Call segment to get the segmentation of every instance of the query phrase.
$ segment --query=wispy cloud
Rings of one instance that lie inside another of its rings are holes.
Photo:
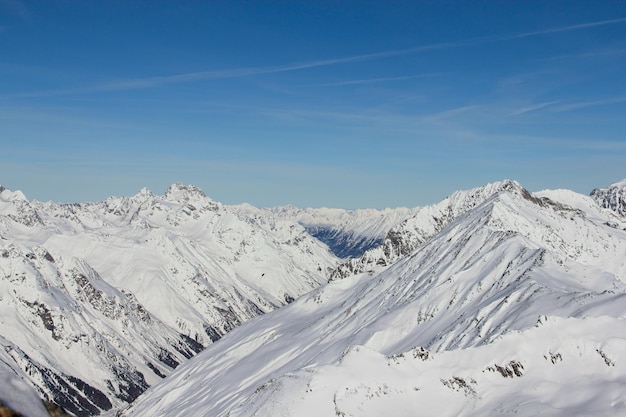
[[[578,149],[593,151],[604,152],[622,152],[626,151],[626,144],[622,141],[617,141],[597,140],[597,138],[581,141],[575,141],[571,144]]]
[[[26,6],[23,1],[17,0],[0,0],[0,5],[9,10],[13,14],[19,16],[22,20],[26,21],[30,20],[31,16],[30,12]]]
[[[621,103],[626,102],[626,96],[619,96],[621,97],[616,97],[598,100],[577,102],[560,106],[554,107],[552,111],[559,112],[563,112],[585,108],[599,106]]]
[[[462,114],[467,113],[482,107],[478,105],[468,105],[460,107],[446,110],[424,116],[422,116],[419,120],[432,123],[444,121]]]
[[[386,82],[400,81],[414,79],[435,77],[441,75],[441,73],[430,73],[428,74],[421,74],[406,76],[386,77],[366,79],[352,80],[342,81],[330,83],[317,84],[317,86],[342,86],[351,85],[370,84]]]
[[[259,67],[249,67],[220,70],[204,71],[172,75],[122,80],[85,87],[29,92],[0,96],[0,98],[21,98],[49,96],[114,91],[147,88],[165,85],[215,79],[238,78],[300,70],[382,58],[413,53],[443,47],[449,44],[436,44],[412,48],[408,50],[393,50],[376,53],[350,56],[331,59],[287,64],[281,66]]]
[[[575,54],[571,54],[561,55],[545,58],[539,59],[539,61],[548,61],[568,59],[582,59],[586,58],[607,57],[613,56],[622,55],[626,54],[626,49],[620,49],[604,50],[592,52],[586,52]]]
[[[32,97],[88,93],[149,88],[165,85],[215,79],[238,78],[277,73],[304,70],[314,68],[403,56],[441,49],[445,49],[499,42],[554,33],[581,30],[595,27],[622,23],[626,23],[626,18],[612,19],[515,34],[476,38],[418,46],[410,48],[383,51],[374,53],[354,55],[336,58],[293,63],[278,66],[260,67],[248,67],[231,69],[204,71],[117,81],[79,88],[53,90],[6,95],[0,98],[17,97]],[[19,0],[0,0],[0,4],[5,4],[17,13],[23,16],[28,16],[28,11]],[[401,77],[390,77],[377,79],[352,81],[353,84],[397,80]]]
[[[626,18],[615,18],[617,19],[612,19],[585,23],[554,28],[517,34],[512,36],[512,38],[520,38],[547,34],[561,32],[580,30],[601,26],[623,23],[626,23]]]
[[[510,113],[510,116],[515,116],[539,110],[555,104],[559,102],[557,99],[556,101],[552,101],[540,103],[520,108]]]

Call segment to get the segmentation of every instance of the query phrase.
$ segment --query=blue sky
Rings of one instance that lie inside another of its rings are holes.
[[[567,188],[584,193],[626,177],[626,1],[158,1],[0,0],[0,183],[36,199],[71,202],[96,201],[112,195],[132,195],[145,186],[160,195],[174,181],[198,185],[213,199],[229,204],[327,206],[348,208],[414,206],[435,203],[453,191],[507,178],[515,179],[531,190]]]

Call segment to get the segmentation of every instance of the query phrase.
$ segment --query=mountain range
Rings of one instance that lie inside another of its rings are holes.
[[[591,197],[565,190],[527,191],[517,182],[508,180],[453,194],[438,204],[421,208],[350,211],[285,207],[261,210],[248,205],[222,206],[193,186],[174,185],[161,197],[144,190],[131,198],[112,198],[100,203],[77,205],[30,202],[19,192],[0,191],[0,271],[3,275],[0,369],[13,383],[0,394],[4,403],[35,386],[36,394],[82,416],[109,410],[123,416],[240,416],[520,415],[617,415],[626,413],[626,403],[621,396],[626,378],[626,321],[626,219],[622,210],[625,181],[593,192]]]
[[[160,197],[144,189],[131,198],[113,198],[91,204],[59,204],[28,201],[20,191],[0,191],[0,339],[4,348],[0,364],[35,387],[42,397],[79,416],[93,415],[131,402],[146,389],[171,373],[174,368],[245,321],[284,305],[323,283],[338,261],[326,246],[311,236],[298,223],[278,220],[271,217],[245,216],[211,200],[197,187],[174,184]]]

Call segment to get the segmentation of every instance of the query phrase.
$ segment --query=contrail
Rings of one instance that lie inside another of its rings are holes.
[[[31,97],[61,95],[124,90],[147,88],[161,85],[190,82],[204,80],[230,78],[239,78],[267,74],[295,71],[362,61],[367,61],[397,56],[404,56],[433,50],[500,42],[517,39],[554,33],[581,30],[589,28],[626,22],[626,18],[612,19],[515,34],[476,38],[420,46],[404,49],[393,50],[328,59],[287,64],[281,66],[237,68],[233,69],[205,71],[118,81],[81,88],[44,91],[1,96],[0,98],[19,97]]]

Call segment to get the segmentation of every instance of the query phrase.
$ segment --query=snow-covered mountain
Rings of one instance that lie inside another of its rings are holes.
[[[591,192],[591,196],[600,206],[611,210],[625,217],[626,217],[626,179],[610,185],[606,188],[595,189]]]
[[[79,416],[91,415],[131,402],[149,386],[158,382],[180,364],[245,321],[286,304],[327,281],[329,272],[339,260],[299,225],[270,216],[246,216],[211,200],[199,188],[175,184],[162,197],[145,190],[130,198],[112,198],[94,204],[60,204],[30,201],[20,192],[0,188],[0,344],[0,372],[34,387],[40,396],[56,403]],[[0,389],[0,400],[4,402],[13,395]]]
[[[517,415],[522,416],[605,416],[626,414],[623,390],[626,379],[626,235],[622,219],[595,204],[590,197],[560,191],[531,194],[515,182],[507,181],[452,196],[444,203],[427,209],[434,223],[421,223],[415,238],[416,248],[396,257],[395,263],[329,283],[305,295],[288,306],[245,323],[177,369],[172,375],[151,389],[122,414],[127,417],[190,416],[451,416]]]
[[[445,227],[453,220],[464,213],[480,204],[496,192],[522,188],[517,182],[510,180],[503,181],[494,183],[468,190],[457,191],[439,203],[432,205],[413,209],[410,215],[388,231],[381,244],[368,250],[358,258],[345,261],[332,275],[331,279],[339,279],[354,274],[372,270],[382,266],[390,265],[400,258],[412,253],[415,249],[435,235]]]
[[[265,215],[273,215],[280,219],[298,222],[313,236],[327,244],[333,253],[340,258],[352,258],[359,257],[367,250],[380,245],[389,231],[395,226],[413,214],[418,209],[399,208],[378,210],[374,209],[367,209],[349,210],[333,208],[299,208],[291,206],[285,206],[266,209],[260,209],[247,205],[240,205],[235,208],[248,214],[255,212]]]

